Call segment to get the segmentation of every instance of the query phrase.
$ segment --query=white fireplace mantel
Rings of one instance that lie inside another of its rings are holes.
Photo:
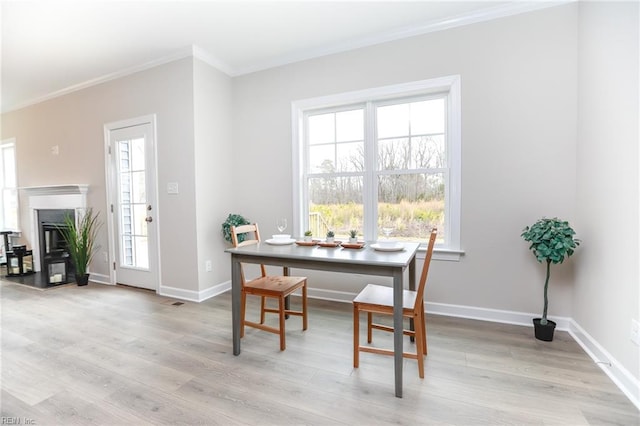
[[[79,213],[83,213],[87,206],[87,193],[89,188],[89,184],[68,184],[64,185],[37,186],[27,187],[21,187],[20,189],[28,198],[28,205],[31,228],[30,233],[31,239],[30,239],[33,251],[34,268],[35,272],[40,270],[40,253],[38,229],[38,210],[45,209],[66,209],[75,210],[77,219]]]
[[[88,192],[89,184],[66,184],[62,185],[36,186],[28,187],[24,187],[18,188],[23,191],[29,196],[54,195],[61,195],[84,194]]]

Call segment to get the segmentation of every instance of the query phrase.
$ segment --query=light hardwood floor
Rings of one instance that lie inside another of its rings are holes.
[[[159,424],[254,425],[497,425],[640,425],[640,413],[566,333],[558,331],[552,343],[536,341],[531,328],[438,316],[427,316],[429,352],[425,365],[425,380],[418,379],[416,360],[404,360],[404,399],[394,398],[393,358],[362,353],[359,370],[352,369],[352,316],[350,304],[310,300],[309,330],[302,332],[300,317],[287,320],[287,350],[280,352],[277,335],[248,328],[238,357],[232,355],[230,323],[230,297],[228,293],[198,304],[187,302],[176,307],[174,299],[158,296],[151,292],[123,287],[92,284],[86,287],[66,286],[44,291],[2,281],[0,285],[2,341],[1,363],[1,420],[42,425],[134,425]],[[374,344],[391,345],[391,335],[381,332],[374,334]],[[248,312],[257,313],[257,304],[252,304]]]

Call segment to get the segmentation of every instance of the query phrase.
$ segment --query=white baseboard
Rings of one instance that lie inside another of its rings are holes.
[[[223,283],[215,285],[204,290],[198,291],[188,290],[166,286],[161,286],[158,293],[163,296],[175,298],[195,302],[201,302],[229,290],[232,282],[228,281]]]
[[[533,327],[532,319],[540,316],[539,314],[474,307],[470,306],[425,302],[425,310],[427,314],[441,315],[471,319]],[[569,324],[572,319],[565,317],[549,316],[548,319],[553,320],[556,324],[556,329],[564,331],[569,331]]]
[[[109,275],[99,274],[91,272],[89,280],[92,282],[103,284],[107,284],[109,285],[111,284]]]
[[[640,380],[637,379],[626,369],[606,350],[578,324],[572,318],[570,325],[569,333],[576,341],[594,361],[609,377],[640,411]]]

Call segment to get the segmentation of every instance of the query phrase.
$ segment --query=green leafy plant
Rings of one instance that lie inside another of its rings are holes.
[[[576,233],[571,227],[568,222],[555,218],[542,218],[530,226],[524,227],[521,237],[526,241],[531,243],[528,249],[532,250],[538,262],[546,262],[546,277],[544,287],[544,306],[542,318],[540,324],[544,325],[547,324],[548,295],[548,287],[550,275],[550,264],[562,263],[564,259],[570,257],[581,241],[574,237]]]
[[[312,235],[312,231],[310,230],[308,230],[304,232],[304,236],[311,237]]]
[[[74,218],[67,214],[64,219],[64,227],[57,227],[61,232],[66,243],[69,254],[74,264],[77,277],[83,277],[87,272],[88,267],[95,253],[99,246],[95,246],[95,242],[98,232],[102,225],[98,218],[99,213],[94,213],[90,207],[79,219],[77,225]]]
[[[250,222],[242,216],[238,214],[229,214],[225,221],[222,225],[222,232],[225,240],[232,243],[231,230],[231,226],[237,226],[250,224]],[[238,234],[238,242],[242,242],[245,238],[245,234]]]
[[[329,238],[333,238],[335,235],[334,231],[330,230],[326,233],[326,237]]]
[[[349,236],[352,238],[357,238],[358,231],[356,230],[350,230],[349,232]]]

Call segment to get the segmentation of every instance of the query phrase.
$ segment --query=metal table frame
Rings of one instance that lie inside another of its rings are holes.
[[[237,356],[241,350],[240,343],[241,263],[261,264],[295,268],[392,277],[394,292],[394,346],[395,392],[396,397],[402,398],[403,333],[402,296],[404,273],[408,267],[408,288],[415,290],[415,266],[418,243],[404,243],[404,250],[400,252],[378,252],[372,249],[368,243],[364,249],[356,250],[337,248],[299,247],[297,245],[275,246],[264,243],[238,248],[230,248],[225,251],[231,254],[232,289],[232,318],[233,354]]]

